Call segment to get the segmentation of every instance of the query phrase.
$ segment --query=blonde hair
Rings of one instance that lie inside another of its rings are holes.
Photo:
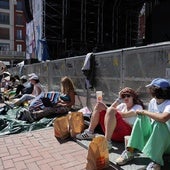
[[[61,92],[65,94],[67,94],[71,91],[73,91],[74,93],[75,88],[73,82],[69,77],[66,76],[62,78],[61,81]]]

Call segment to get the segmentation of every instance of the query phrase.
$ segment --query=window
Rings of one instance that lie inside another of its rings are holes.
[[[9,29],[7,28],[0,28],[0,34],[1,32],[0,37],[0,39],[5,39],[9,40],[9,36],[10,38],[9,33]]]
[[[9,0],[0,0],[0,8],[5,9],[9,9]]]
[[[19,25],[23,25],[23,15],[21,14],[17,14],[16,24]]]
[[[18,40],[22,40],[22,30],[17,30],[17,35],[16,39]]]
[[[22,45],[21,44],[17,44],[17,51],[20,52],[22,51]]]
[[[17,3],[16,9],[19,10],[23,10],[23,5],[22,1],[20,1],[18,0]]]
[[[0,51],[9,51],[10,47],[11,46],[7,43],[0,43]]]
[[[0,12],[0,24],[9,24],[9,14],[8,13],[4,13]]]

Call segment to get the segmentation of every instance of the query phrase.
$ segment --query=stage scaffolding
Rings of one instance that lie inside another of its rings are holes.
[[[139,16],[142,9],[145,3],[145,10],[146,10],[143,14],[144,19],[141,21],[145,23],[145,17],[151,13],[152,7],[160,3],[158,0],[114,0],[110,1],[106,0],[62,0],[58,1],[48,0],[43,0],[43,13],[44,17],[43,30],[43,36],[46,37],[50,55],[50,59],[55,59],[74,56],[79,55],[83,55],[89,52],[97,52],[102,51],[141,45],[145,44],[145,35],[139,36],[139,32],[141,28],[139,29],[140,22]],[[145,28],[141,29],[144,30]]]

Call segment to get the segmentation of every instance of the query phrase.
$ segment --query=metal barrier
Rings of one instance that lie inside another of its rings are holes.
[[[48,91],[60,89],[60,78],[67,75],[67,76],[71,77],[75,84],[77,93],[80,97],[84,106],[88,105],[91,109],[95,101],[95,94],[96,90],[102,90],[104,94],[104,101],[108,103],[112,103],[117,96],[119,91],[123,88],[127,86],[137,90],[142,99],[145,103],[149,101],[149,97],[146,91],[145,85],[149,83],[153,78],[160,77],[170,79],[170,41],[165,43],[161,43],[140,47],[136,47],[105,52],[95,53],[95,63],[96,70],[95,79],[95,85],[94,89],[85,89],[85,77],[81,70],[84,62],[85,56],[77,56],[72,58],[68,58],[41,63],[29,65],[25,65],[23,69],[23,74],[28,74],[33,72],[37,74],[40,78],[41,83],[45,86]],[[13,73],[18,74],[20,68],[12,68],[10,71]]]

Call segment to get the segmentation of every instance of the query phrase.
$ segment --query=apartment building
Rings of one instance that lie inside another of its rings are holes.
[[[26,22],[24,13],[23,9],[23,0],[0,0],[0,60],[11,66],[15,66],[18,63],[24,60],[25,60],[25,53],[26,45],[25,41],[26,35]]]

